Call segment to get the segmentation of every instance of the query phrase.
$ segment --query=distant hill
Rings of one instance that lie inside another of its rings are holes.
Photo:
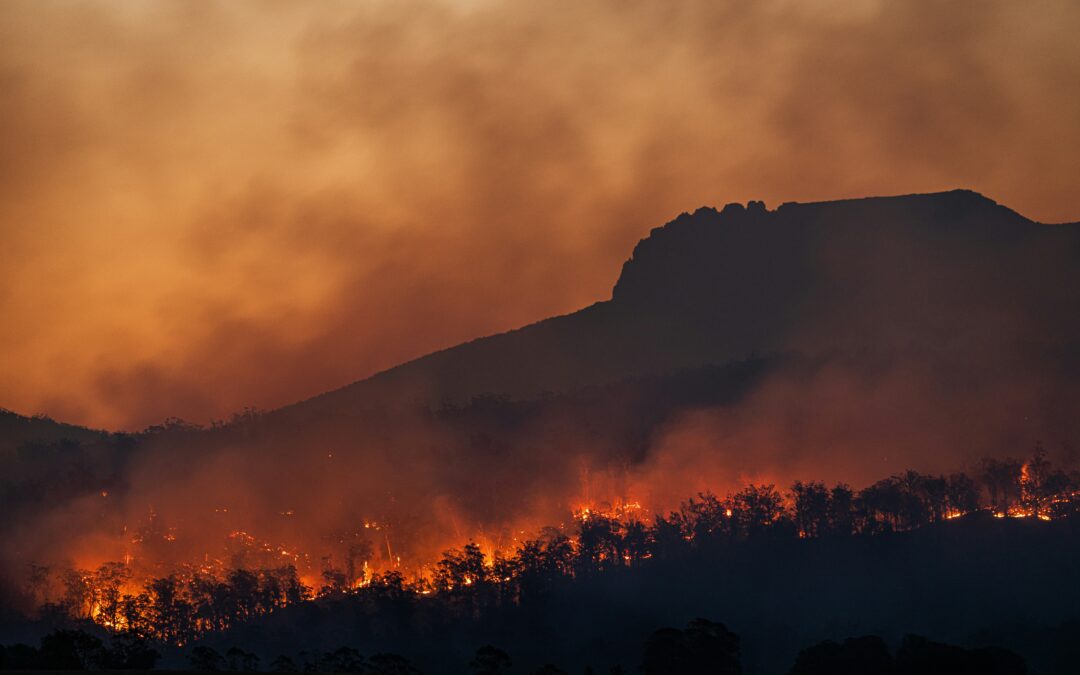
[[[64,441],[88,442],[99,440],[106,436],[106,432],[94,430],[79,426],[62,423],[43,416],[28,417],[0,408],[0,451],[12,450],[21,444],[30,441],[48,443]]]
[[[155,463],[173,481],[221,451],[259,458],[260,477],[249,480],[270,503],[307,501],[301,484],[289,498],[278,493],[280,475],[332,470],[308,460],[318,455],[334,461],[333,478],[347,479],[358,500],[388,490],[423,504],[446,497],[470,516],[499,521],[507,508],[529,508],[527,495],[561,509],[563,496],[583,484],[582,462],[617,467],[626,475],[648,470],[686,482],[707,474],[713,487],[755,475],[773,481],[817,477],[859,481],[906,469],[950,470],[989,455],[1024,455],[1042,440],[1064,465],[1077,465],[1080,421],[1080,224],[1038,224],[972,191],[783,205],[770,211],[760,201],[684,213],[639,241],[615,285],[611,298],[570,314],[433,353],[337,390],[264,414],[240,414],[226,426],[204,431],[173,423],[133,437],[115,437],[46,420],[0,414],[0,445],[36,461],[13,466],[8,500],[31,508],[49,496],[125,486],[129,461]],[[507,490],[475,491],[477,474]]]
[[[761,202],[684,213],[638,243],[615,285],[612,298],[572,313],[437,352],[280,411],[289,418],[325,412],[343,413],[390,402],[461,402],[479,394],[496,393],[520,398],[708,364],[720,364],[773,352],[886,354],[901,351],[960,351],[997,361],[1016,345],[1062,359],[1075,368],[1080,330],[1080,224],[1050,225],[1036,223],[974,192],[961,190],[943,193],[784,205],[770,212]]]

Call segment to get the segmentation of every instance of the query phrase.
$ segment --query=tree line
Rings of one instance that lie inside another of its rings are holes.
[[[61,575],[62,597],[41,607],[41,616],[59,625],[72,620],[89,620],[134,640],[183,645],[297,603],[317,598],[354,597],[380,610],[435,603],[451,614],[474,617],[499,606],[527,604],[544,597],[548,590],[567,579],[582,579],[622,569],[648,565],[651,560],[673,560],[759,539],[811,539],[877,535],[914,529],[973,513],[1050,519],[1069,516],[1077,507],[1078,476],[1052,467],[1040,447],[1029,460],[983,460],[978,474],[931,475],[910,471],[878,481],[858,492],[843,484],[796,481],[785,494],[772,485],[750,485],[724,497],[704,492],[682,503],[677,510],[646,520],[633,510],[593,510],[578,512],[572,529],[547,528],[538,536],[522,543],[516,551],[486,556],[475,541],[445,552],[426,574],[407,579],[399,570],[373,574],[355,566],[339,570],[327,561],[319,589],[303,584],[294,566],[260,569],[232,569],[223,573],[188,571],[151,579],[136,592],[124,592],[130,581],[130,569],[122,563],[108,563],[91,572],[68,570]],[[46,569],[32,568],[31,584],[40,583]]]
[[[883,639],[876,636],[854,637],[841,642],[827,640],[800,651],[788,675],[927,675],[938,673],[953,675],[1027,675],[1024,659],[1009,650],[997,647],[967,648],[936,642],[917,635],[905,635],[894,656]],[[643,643],[637,671],[645,675],[742,675],[740,638],[723,624],[697,617],[683,629],[667,627],[654,631]],[[150,670],[158,662],[159,654],[144,643],[125,637],[114,638],[110,647],[94,636],[79,630],[59,630],[42,638],[39,648],[18,644],[0,648],[0,670]],[[295,658],[281,654],[268,664],[268,672],[330,672],[369,675],[421,675],[421,671],[399,654],[378,653],[366,658],[354,648],[342,647],[330,652],[303,651]],[[260,657],[235,646],[223,654],[202,644],[190,650],[188,662],[191,669],[200,672],[260,672]],[[492,644],[480,647],[467,665],[469,675],[509,675],[515,670],[511,655]],[[531,671],[528,675],[567,675],[567,671],[549,663]],[[622,665],[612,666],[607,675],[627,675]],[[585,675],[597,675],[591,667],[586,667]]]

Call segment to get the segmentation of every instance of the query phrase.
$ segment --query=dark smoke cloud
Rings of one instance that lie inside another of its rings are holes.
[[[437,1],[235,3],[7,2],[2,11],[0,150],[0,401],[7,407],[111,427],[139,427],[172,414],[203,421],[252,404],[269,408],[325,390],[431,350],[606,298],[622,260],[640,235],[682,209],[751,197],[782,201],[974,187],[1038,220],[1074,220],[1080,95],[1073,84],[1080,59],[1070,28],[1080,20],[1075,2],[942,2],[718,3]]]

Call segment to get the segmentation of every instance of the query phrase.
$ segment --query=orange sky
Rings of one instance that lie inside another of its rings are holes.
[[[0,5],[0,406],[109,428],[137,428],[175,414],[202,423],[246,406],[273,407],[352,381],[416,355],[606,298],[634,241],[682,210],[754,197],[770,203],[972,187],[1040,221],[1080,220],[1077,179],[1080,173],[1079,5],[1071,0],[976,3],[860,0],[732,2],[405,0],[342,2],[160,2],[8,0]]]

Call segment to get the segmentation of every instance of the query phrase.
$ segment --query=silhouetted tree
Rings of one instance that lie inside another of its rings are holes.
[[[29,563],[26,587],[28,595],[39,605],[49,604],[51,601],[50,593],[52,569],[48,566]]]
[[[829,530],[829,493],[824,484],[819,482],[808,482],[796,481],[792,486],[791,491],[794,499],[795,523],[799,535],[805,537],[817,537]]]
[[[721,624],[702,619],[696,619],[689,623],[685,631],[669,628],[663,628],[653,633],[645,644],[642,663],[642,672],[646,675],[738,675],[741,671],[739,638]]]
[[[189,662],[193,670],[205,672],[215,672],[223,670],[226,666],[225,658],[218,652],[212,648],[201,645],[193,648],[189,658]]]
[[[680,522],[673,517],[678,514],[672,514],[673,518],[669,519],[662,516],[656,516],[652,529],[652,539],[656,556],[663,559],[670,559],[680,556],[689,548],[691,535],[681,527]]]
[[[854,494],[850,487],[841,483],[833,487],[829,495],[828,518],[828,531],[830,535],[839,536],[847,536],[853,533],[855,524],[854,515]]]
[[[195,623],[194,608],[185,598],[179,578],[175,574],[167,577],[154,579],[147,585],[151,601],[149,622],[155,637],[166,642],[177,643],[189,641],[195,634]]]
[[[863,532],[874,533],[893,532],[902,529],[904,506],[904,493],[898,480],[895,477],[879,481],[859,492],[856,503],[862,523],[861,528]]]
[[[260,660],[257,655],[234,646],[229,649],[226,653],[226,659],[228,667],[230,671],[246,672],[254,672],[258,670]]]
[[[622,565],[623,561],[621,556],[622,544],[620,523],[616,519],[600,514],[592,514],[582,519],[579,525],[578,550],[579,571],[584,573],[602,570]]]
[[[69,616],[76,618],[91,618],[93,606],[93,594],[90,581],[91,577],[90,573],[82,570],[68,570],[63,574],[62,581],[64,591],[61,602]]]
[[[345,571],[328,566],[323,569],[321,575],[323,584],[319,591],[321,595],[346,593],[350,588]],[[324,557],[324,563],[329,566],[329,557]]]
[[[126,626],[128,631],[145,639],[155,636],[154,625],[151,619],[152,609],[152,602],[148,593],[142,592],[135,595],[124,595],[120,602],[120,615],[122,619],[122,623]]]
[[[243,569],[235,569],[228,572],[226,581],[229,586],[227,614],[232,622],[240,622],[259,613],[259,578],[254,572]]]
[[[105,649],[101,640],[80,630],[58,630],[42,638],[39,651],[40,661],[43,668],[55,670],[84,670],[101,668],[107,661]]]
[[[987,458],[982,461],[981,478],[989,494],[991,506],[997,513],[1006,513],[1010,507],[1018,502],[1021,491],[1021,485],[1022,463],[1014,458],[1008,458],[1001,460]]]
[[[850,638],[842,644],[829,640],[805,649],[800,652],[789,675],[889,675],[894,672],[893,660],[885,643],[881,638],[874,636],[868,636],[857,638]]]
[[[949,512],[949,482],[944,476],[927,476],[918,476],[916,484],[918,488],[917,496],[924,502],[923,514],[928,517],[929,522],[938,522],[944,519]],[[925,520],[913,526],[920,526],[925,524]]]
[[[40,652],[35,648],[28,645],[19,643],[20,644],[9,645],[3,649],[3,669],[19,671],[26,670],[37,670],[43,668]]]
[[[343,646],[332,652],[325,654],[320,662],[320,667],[329,672],[352,673],[357,673],[364,672],[366,663],[359,652],[355,649]]]
[[[627,564],[633,565],[650,556],[651,552],[652,537],[648,527],[640,521],[634,520],[624,525],[623,540],[623,556]]]
[[[969,650],[954,646],[931,641],[919,636],[906,635],[896,656],[896,675],[1025,675],[1026,667],[1023,659],[1008,650],[996,648]]]
[[[297,666],[293,659],[285,655],[278,655],[270,664],[270,672],[298,672]]]
[[[950,510],[961,514],[975,512],[979,507],[979,489],[975,481],[963,473],[953,473],[946,480],[946,499]]]
[[[569,538],[555,530],[547,530],[541,538],[524,542],[519,548],[517,554],[518,587],[521,600],[535,600],[545,595],[555,580],[570,574],[574,570],[575,552]]]
[[[411,665],[408,660],[401,656],[396,654],[384,653],[374,654],[369,660],[367,672],[371,675],[420,675],[420,671]]]
[[[510,657],[503,651],[491,645],[480,647],[469,664],[471,672],[475,675],[507,675],[510,671],[512,664]]]
[[[148,641],[137,635],[127,632],[114,635],[107,653],[105,668],[116,670],[151,670],[160,658],[160,653],[151,647]]]
[[[460,551],[453,549],[445,552],[442,559],[437,563],[434,578],[435,588],[442,591],[460,590],[486,581],[487,575],[487,568],[484,563],[484,556],[478,545],[473,542],[469,542]]]
[[[373,551],[371,543],[367,540],[366,535],[363,531],[356,531],[342,537],[345,548],[344,556],[345,560],[346,584],[350,589],[356,584],[365,580],[366,572],[363,566],[364,561],[371,558]]]
[[[320,652],[312,650],[305,650],[300,652],[299,657],[302,667],[302,672],[309,673],[325,672],[327,669],[323,667],[322,662],[323,655]]]
[[[130,577],[131,573],[128,566],[120,562],[109,562],[102,565],[94,572],[92,586],[94,593],[93,601],[97,609],[97,620],[107,626],[117,626],[122,608],[122,586]]]
[[[782,496],[775,489],[774,485],[755,485],[751,484],[734,495],[732,509],[740,532],[743,536],[752,537],[761,533],[774,524],[782,517],[784,513]]]
[[[670,514],[669,520],[682,535],[686,537],[696,546],[702,546],[714,539],[732,539],[740,532],[734,517],[734,500],[723,501],[710,492],[698,493],[697,499],[692,498],[683,503],[678,512]]]

